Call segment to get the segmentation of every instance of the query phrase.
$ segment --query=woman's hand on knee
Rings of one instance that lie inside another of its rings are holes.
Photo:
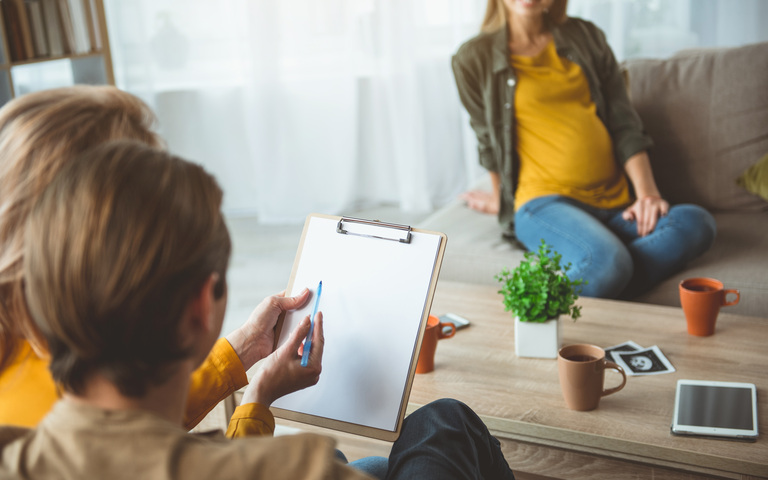
[[[670,207],[669,203],[661,197],[649,195],[638,199],[629,207],[623,212],[622,217],[628,221],[636,221],[637,225],[637,232],[639,236],[643,237],[653,232],[660,217],[667,215]]]

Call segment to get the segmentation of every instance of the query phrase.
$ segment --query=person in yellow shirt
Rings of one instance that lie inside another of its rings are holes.
[[[713,216],[700,206],[689,204],[669,205],[658,189],[654,179],[648,151],[653,145],[628,97],[620,69],[602,31],[589,21],[567,16],[567,0],[488,0],[481,33],[463,44],[451,60],[459,96],[470,117],[470,123],[477,136],[479,161],[490,173],[493,191],[469,191],[461,196],[472,209],[497,216],[506,238],[516,237],[528,250],[536,250],[543,240],[562,256],[563,263],[573,265],[568,277],[587,280],[580,293],[585,296],[605,298],[632,298],[683,268],[685,264],[704,253],[713,243],[717,231]]]
[[[154,146],[163,145],[153,128],[156,119],[148,106],[136,97],[113,87],[76,86],[27,94],[8,102],[0,111],[0,424],[35,426],[59,398],[60,393],[50,374],[47,347],[30,318],[24,297],[25,280],[23,276],[24,255],[22,250],[26,221],[33,204],[59,171],[75,157],[88,149],[111,140],[128,139]],[[300,307],[310,296],[307,290],[296,297],[285,297],[280,294],[265,299],[241,327],[217,342],[201,366],[192,375],[183,425],[190,430],[221,400],[248,383],[245,371],[272,352],[273,344],[273,328],[279,314],[283,311]],[[247,407],[238,407],[227,433],[231,436],[271,434],[274,429],[273,417],[263,405],[253,404]],[[256,421],[237,421],[242,417],[253,418],[255,413]]]

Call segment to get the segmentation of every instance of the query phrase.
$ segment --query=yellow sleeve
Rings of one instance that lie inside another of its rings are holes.
[[[238,389],[244,387],[248,382],[245,370],[237,354],[226,339],[221,338],[215,344],[208,356],[200,367],[192,374],[188,399],[184,419],[185,428],[189,430],[195,426],[221,401]]]
[[[20,341],[13,359],[0,374],[0,424],[28,427],[35,427],[48,412],[59,397],[59,393],[48,369],[49,363],[48,359],[38,357],[27,341]]]
[[[250,436],[260,436],[271,435],[274,433],[275,425],[274,417],[268,407],[258,403],[249,403],[237,407],[234,412],[230,420],[226,435],[229,438],[236,438]]]

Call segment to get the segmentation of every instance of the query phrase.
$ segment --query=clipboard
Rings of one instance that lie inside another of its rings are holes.
[[[314,294],[302,308],[283,314],[276,325],[276,347],[283,344],[302,319],[311,314],[319,281],[324,283],[318,310],[323,312],[325,346],[320,381],[315,385],[282,397],[272,404],[271,411],[277,417],[388,441],[395,441],[400,433],[415,372],[418,355],[446,246],[447,236],[443,233],[414,229],[409,226],[356,218],[311,214],[306,220],[285,295],[295,295],[307,286]]]

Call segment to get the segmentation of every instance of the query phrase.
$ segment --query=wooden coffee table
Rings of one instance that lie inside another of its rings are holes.
[[[514,327],[510,315],[504,310],[496,287],[440,281],[431,310],[435,315],[451,312],[467,317],[473,324],[438,345],[434,372],[415,377],[410,397],[410,411],[437,398],[449,397],[464,401],[476,411],[502,443],[505,455],[519,478],[690,478],[714,477],[735,478],[768,478],[768,319],[728,314],[725,307],[718,318],[716,333],[708,338],[687,335],[682,309],[636,303],[581,298],[582,316],[576,323],[565,317],[562,325],[563,343],[591,343],[605,348],[631,339],[646,348],[657,344],[676,369],[676,373],[630,377],[624,390],[603,398],[597,411],[577,412],[566,409],[560,390],[556,360],[517,358],[514,351]],[[755,383],[758,391],[759,440],[754,443],[671,436],[670,431],[676,382],[681,378]],[[619,383],[619,374],[607,372],[606,385]]]

